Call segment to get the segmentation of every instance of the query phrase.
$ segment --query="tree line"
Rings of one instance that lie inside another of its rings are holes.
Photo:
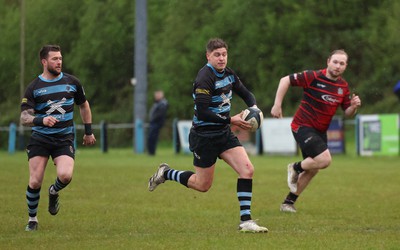
[[[148,18],[148,108],[152,101],[152,92],[157,89],[163,89],[170,104],[169,118],[189,119],[193,116],[192,83],[199,69],[206,63],[205,46],[210,37],[222,37],[229,45],[229,66],[235,70],[249,89],[255,94],[259,106],[268,118],[276,90],[280,78],[288,74],[308,69],[324,69],[329,53],[335,49],[345,49],[349,55],[349,65],[344,76],[351,86],[351,91],[361,96],[364,104],[359,113],[398,113],[398,100],[392,91],[395,83],[400,80],[399,62],[400,34],[400,0],[351,0],[343,1],[329,0],[325,1],[311,0],[221,0],[217,1],[201,0],[147,0]],[[133,122],[133,87],[130,83],[133,76],[135,3],[131,0],[65,0],[53,1],[43,0],[25,0],[25,74],[21,76],[20,55],[21,1],[0,0],[0,81],[0,127],[19,121],[20,79],[25,79],[24,87],[42,71],[38,56],[39,48],[45,44],[60,44],[63,50],[64,71],[76,75],[81,81],[91,104],[95,123],[105,120],[114,123]],[[283,110],[286,116],[292,115],[300,99],[300,92],[296,90],[286,94]],[[245,108],[245,103],[234,101],[234,113]]]

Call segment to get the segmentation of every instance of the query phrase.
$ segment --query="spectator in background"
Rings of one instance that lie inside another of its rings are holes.
[[[149,116],[149,125],[148,134],[147,147],[149,155],[155,155],[159,134],[159,133],[165,122],[168,108],[168,102],[164,96],[164,92],[160,90],[154,91],[154,102],[150,111]]]

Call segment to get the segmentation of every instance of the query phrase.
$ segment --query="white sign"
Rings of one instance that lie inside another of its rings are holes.
[[[293,136],[290,125],[293,118],[283,118],[279,119],[273,118],[267,118],[263,120],[261,130],[263,150],[264,153],[272,154],[293,155],[297,154],[297,144]]]
[[[189,139],[188,139],[191,127],[192,127],[192,121],[190,120],[183,120],[177,122],[178,133],[179,135],[179,140],[181,147],[182,151],[185,153],[190,153],[189,144]]]

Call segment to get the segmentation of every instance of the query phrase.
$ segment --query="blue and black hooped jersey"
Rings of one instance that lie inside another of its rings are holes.
[[[61,73],[58,77],[52,80],[47,80],[39,76],[29,84],[21,103],[21,111],[31,109],[33,109],[36,117],[41,117],[52,116],[59,120],[53,127],[41,126],[34,126],[32,129],[34,133],[60,138],[72,138],[74,132],[73,125],[73,114],[74,104],[81,105],[86,101],[84,90],[78,79],[72,75],[65,73]]]
[[[199,72],[193,85],[194,110],[193,125],[195,128],[199,128],[203,127],[219,129],[225,127],[230,123],[230,115],[232,94],[233,92],[237,94],[244,100],[248,107],[255,105],[256,101],[254,96],[242,83],[239,78],[233,70],[229,68],[225,68],[223,72],[216,71],[210,64],[206,64]]]

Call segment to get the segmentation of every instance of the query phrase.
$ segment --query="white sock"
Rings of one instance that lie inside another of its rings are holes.
[[[38,222],[38,220],[36,216],[34,217],[29,217],[29,221],[33,221]]]

